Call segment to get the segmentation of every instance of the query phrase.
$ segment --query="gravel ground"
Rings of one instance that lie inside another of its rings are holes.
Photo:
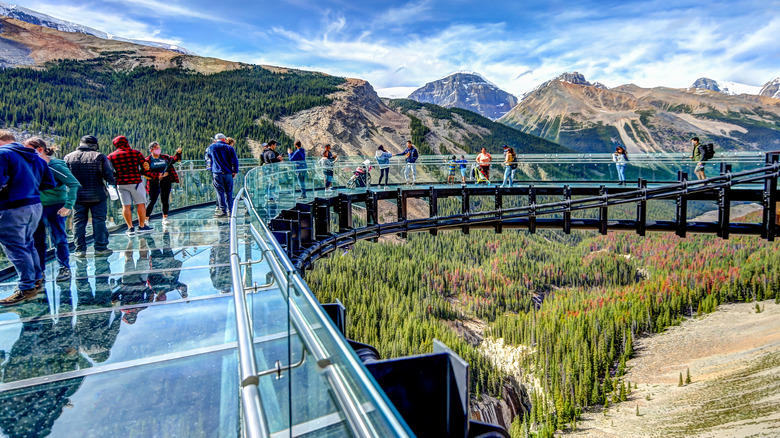
[[[722,305],[717,312],[687,321],[660,334],[637,340],[636,357],[629,362],[628,381],[638,384],[638,389],[633,390],[628,401],[611,406],[606,413],[599,409],[585,413],[576,431],[562,434],[568,436],[601,438],[626,437],[780,437],[780,326],[780,306],[770,300],[759,303],[765,310],[756,314],[755,303]],[[693,383],[678,388],[680,372],[684,377],[689,368]]]

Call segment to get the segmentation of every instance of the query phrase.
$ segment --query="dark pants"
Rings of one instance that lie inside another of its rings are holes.
[[[37,204],[6,210],[0,210],[0,242],[7,257],[14,266],[19,277],[18,288],[22,290],[34,289],[36,281],[43,276],[39,258],[35,249],[34,240],[34,235],[42,214],[42,204]]]
[[[217,193],[217,204],[224,213],[231,214],[233,203],[233,179],[231,174],[213,174],[213,185]]]
[[[389,167],[387,168],[380,168],[380,174],[379,181],[377,185],[382,185],[382,181],[384,176],[385,185],[387,185],[389,181],[389,172],[390,168]]]
[[[296,170],[296,176],[298,180],[301,190],[301,195],[302,197],[306,197],[306,172],[308,172],[304,169],[305,170]]]
[[[151,216],[158,197],[160,198],[162,205],[162,212],[166,217],[169,213],[169,201],[172,188],[172,182],[170,178],[166,177],[165,179],[154,181],[149,181],[149,201],[146,208],[146,216],[149,217]]]
[[[59,215],[58,212],[65,204],[54,204],[56,205],[43,206],[42,216],[34,235],[35,247],[40,260],[41,269],[45,272],[45,263],[47,246],[46,237],[46,233],[47,227],[50,231],[51,241],[56,251],[56,256],[60,266],[66,268],[70,268],[69,261],[69,249],[66,230],[65,229],[66,218]]]
[[[106,225],[107,209],[108,200],[103,201],[87,203],[76,203],[74,206],[74,223],[76,243],[76,251],[86,251],[86,228],[89,216],[91,213],[95,252],[107,249],[109,239]]]

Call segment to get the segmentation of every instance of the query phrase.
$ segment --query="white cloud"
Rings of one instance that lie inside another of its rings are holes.
[[[157,16],[186,17],[217,22],[229,22],[229,21],[212,12],[201,11],[190,8],[171,1],[143,0],[119,0],[119,3],[126,6],[140,7],[152,12]]]

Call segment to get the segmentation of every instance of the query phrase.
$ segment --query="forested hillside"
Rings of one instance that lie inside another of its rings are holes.
[[[338,298],[349,308],[348,336],[377,346],[385,358],[431,351],[432,338],[441,338],[472,364],[472,395],[483,393],[497,395],[507,371],[494,368],[475,347],[458,338],[450,328],[455,320],[480,320],[487,324],[485,335],[530,348],[513,375],[539,379],[539,387],[532,389],[533,411],[512,425],[513,437],[533,429],[540,436],[552,436],[553,430],[575,426],[578,415],[585,406],[606,404],[625,399],[632,386],[622,378],[636,338],[678,323],[685,317],[713,311],[720,302],[779,298],[780,256],[777,245],[752,237],[737,237],[727,240],[695,235],[684,239],[668,235],[652,235],[646,238],[627,233],[611,233],[606,236],[580,232],[567,236],[557,232],[541,232],[535,236],[522,232],[473,232],[470,236],[451,231],[435,237],[425,234],[412,235],[405,244],[360,242],[347,254],[320,261],[306,279],[322,303]]]
[[[21,68],[0,70],[0,124],[35,134],[41,132],[53,138],[68,152],[77,146],[80,137],[87,134],[97,136],[104,153],[113,149],[109,140],[118,135],[126,135],[134,147],[144,150],[151,141],[159,141],[165,150],[172,150],[183,142],[185,159],[200,159],[211,138],[219,131],[235,138],[240,156],[250,157],[247,139],[262,141],[273,138],[286,147],[292,147],[292,140],[271,122],[277,119],[311,107],[331,103],[328,97],[345,79],[312,72],[292,71],[277,73],[258,66],[206,75],[179,68],[160,70],[148,67],[137,68],[129,71],[119,71],[111,66],[124,56],[124,52],[114,52],[96,59],[84,61],[64,61],[50,64],[43,70]]]

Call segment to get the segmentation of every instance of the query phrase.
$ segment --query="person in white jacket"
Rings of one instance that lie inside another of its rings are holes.
[[[382,186],[382,181],[384,177],[384,187],[386,190],[389,180],[389,171],[390,165],[389,160],[394,155],[386,150],[383,145],[380,145],[375,153],[375,157],[380,171],[380,175],[379,179],[378,186]]]
[[[625,177],[624,172],[626,164],[628,161],[626,150],[621,146],[617,146],[612,158],[615,163],[619,179],[619,185],[625,185]]]

